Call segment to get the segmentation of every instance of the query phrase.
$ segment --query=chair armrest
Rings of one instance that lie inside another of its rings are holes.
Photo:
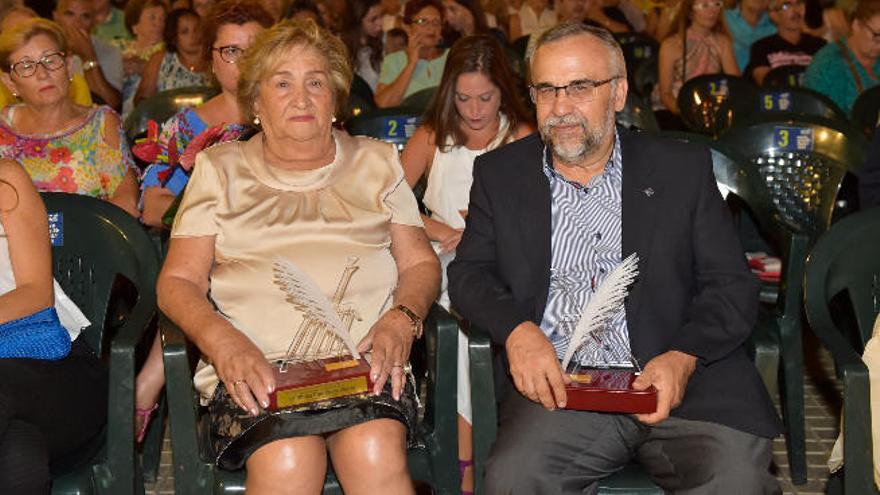
[[[181,329],[163,314],[160,314],[159,329],[162,335],[163,353],[166,381],[166,398],[168,405],[171,440],[174,447],[173,456],[173,465],[175,469],[175,489],[178,494],[192,494],[210,492],[213,485],[213,466],[211,462],[202,459],[199,442],[198,423],[198,405],[193,388],[192,377],[187,349],[187,340]]]
[[[497,416],[493,369],[492,345],[491,340],[487,332],[481,328],[465,324],[463,328],[468,337],[468,351],[470,363],[471,394],[473,417],[473,449],[475,493],[485,493],[484,482],[484,474],[486,462],[492,445],[497,435]]]
[[[155,306],[140,299],[111,342],[109,374],[107,442],[107,457],[103,467],[106,471],[95,476],[101,492],[116,494],[139,493],[135,485],[142,482],[139,471],[134,467],[138,461],[134,441],[135,379],[135,354],[137,346],[155,314]]]
[[[843,378],[844,394],[843,416],[844,426],[844,453],[845,493],[849,495],[878,493],[874,481],[873,442],[872,429],[870,387],[868,369],[860,359],[842,365],[838,363]]]

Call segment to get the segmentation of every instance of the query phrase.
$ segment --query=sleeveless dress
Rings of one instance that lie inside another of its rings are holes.
[[[23,135],[12,128],[14,113],[22,105],[13,105],[4,109],[0,124],[0,157],[18,161],[28,173],[39,191],[75,193],[103,199],[111,198],[128,171],[134,164],[120,123],[118,146],[110,146],[103,138],[106,127],[105,120],[108,114],[115,113],[109,106],[94,106],[82,123],[52,134]]]
[[[721,61],[721,50],[713,34],[702,38],[698,38],[691,36],[687,36],[687,51],[685,56],[684,77],[682,77],[682,57],[677,58],[673,65],[672,82],[672,94],[677,98],[682,86],[686,81],[702,75],[721,73],[723,68]],[[662,110],[666,108],[660,100],[659,85],[657,85],[652,95],[653,106],[654,110]]]
[[[431,218],[455,229],[465,229],[465,220],[461,213],[468,209],[470,191],[473,179],[473,165],[476,157],[507,143],[509,124],[505,114],[499,114],[499,131],[486,148],[475,150],[470,149],[465,146],[454,146],[449,140],[446,151],[436,148],[428,177],[423,203],[431,212]],[[471,424],[472,418],[470,397],[469,362],[466,336],[459,330],[458,403],[458,413]],[[438,303],[448,309],[450,304],[447,288],[448,280],[446,271],[455,256],[454,252],[439,254],[439,242],[432,242],[441,263],[442,285]]]
[[[353,137],[342,131],[332,131],[336,148],[334,161],[321,168],[305,171],[284,170],[270,165],[263,158],[262,132],[246,141],[232,141],[216,145],[199,153],[171,231],[171,238],[214,236],[214,263],[210,273],[210,299],[219,313],[253,342],[270,362],[284,357],[292,340],[310,326],[308,314],[290,302],[287,294],[276,281],[275,262],[280,257],[294,264],[326,298],[337,298],[352,341],[359,342],[391,304],[398,273],[391,251],[391,223],[422,227],[416,200],[406,185],[396,149],[392,145],[364,137]],[[417,406],[411,379],[398,402],[390,396],[390,381],[381,395],[330,400],[303,408],[264,411],[257,417],[244,416],[228,396],[211,363],[201,361],[194,376],[194,384],[211,415],[211,432],[218,466],[225,469],[240,469],[250,454],[263,445],[279,439],[334,431],[377,418],[390,418],[404,423],[412,434]]]
[[[57,282],[53,281],[54,286],[55,308],[62,325],[67,329],[71,341],[75,341],[82,329],[89,326],[90,322],[74,303],[63,291]],[[8,240],[2,225],[0,223],[0,295],[6,294],[16,288],[16,283],[13,272],[8,247]]]
[[[161,92],[184,87],[203,86],[210,84],[210,75],[204,72],[195,72],[190,70],[181,63],[179,58],[176,53],[166,52],[161,63],[158,74],[157,83],[157,92]]]

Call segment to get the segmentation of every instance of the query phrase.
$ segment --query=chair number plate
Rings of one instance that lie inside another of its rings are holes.
[[[774,147],[782,151],[812,151],[814,146],[813,131],[811,128],[789,127],[778,126],[774,128],[773,141]]]
[[[53,247],[60,247],[64,245],[64,237],[63,216],[63,212],[50,212],[48,215],[49,233],[51,245]]]

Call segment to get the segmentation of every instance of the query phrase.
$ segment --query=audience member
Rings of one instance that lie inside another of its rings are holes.
[[[476,156],[532,133],[534,129],[529,123],[530,117],[514,83],[516,76],[508,65],[502,45],[489,35],[462,37],[451,49],[437,95],[428,109],[423,122],[406,145],[401,157],[407,182],[412,188],[423,176],[428,180],[423,202],[433,214],[422,217],[427,235],[440,258],[444,282],[441,286],[440,303],[448,308],[449,300],[445,289],[446,267],[453,258],[464,227],[472,176],[473,161]],[[469,363],[466,337],[460,331],[458,373],[459,455],[463,481],[462,486],[463,493],[473,493],[472,474],[468,468],[472,465],[471,412],[469,378]]]
[[[609,31],[581,24],[564,24],[543,34],[530,60],[532,83],[530,94],[536,106],[539,133],[477,157],[465,231],[449,270],[449,293],[454,307],[473,324],[487,329],[494,343],[502,348],[514,386],[501,400],[498,434],[487,464],[486,493],[596,493],[598,482],[636,458],[665,492],[726,493],[733,487],[744,493],[779,493],[778,481],[769,473],[772,441],[781,429],[771,399],[744,346],[756,320],[758,280],[748,271],[729,212],[717,190],[708,149],[615,127],[615,112],[623,110],[627,94],[626,69],[622,52]],[[637,253],[639,273],[625,304],[600,330],[603,343],[615,342],[622,358],[589,352],[575,354],[577,363],[588,368],[638,364],[642,371],[631,386],[640,391],[654,384],[658,391],[656,412],[637,415],[568,410],[565,383],[571,379],[559,365],[583,307],[623,259]]]
[[[625,15],[619,8],[620,0],[590,0],[588,3],[587,14],[587,18],[592,22],[614,33],[621,33],[633,31],[633,29]]]
[[[407,49],[403,51],[388,54],[383,60],[378,83],[375,94],[375,101],[378,107],[392,107],[398,105],[406,97],[421,90],[436,87],[440,82],[448,51],[440,48],[443,19],[443,7],[439,0],[410,0],[405,7],[404,22],[409,28]]]
[[[261,0],[261,4],[266,11],[270,13],[275,21],[277,22],[282,19],[283,14],[286,12],[288,6],[286,0]]]
[[[380,0],[362,0],[352,2],[346,24],[340,37],[346,45],[355,74],[364,80],[374,92],[378,83],[383,56],[382,27],[382,9]]]
[[[125,23],[124,12],[112,4],[110,0],[94,0],[93,7],[94,25],[92,29],[92,34],[96,37],[101,39],[109,43],[119,46],[121,42],[131,39],[132,33]]]
[[[70,53],[79,57],[82,69],[91,91],[112,108],[121,108],[121,92],[123,80],[123,68],[121,52],[114,46],[90,34],[94,21],[93,11],[94,7],[93,0],[59,0],[53,15],[54,19],[63,30]]]
[[[648,34],[650,34],[657,40],[661,42],[673,33],[677,31],[678,27],[675,23],[683,3],[683,0],[669,0],[660,3],[649,13],[648,20]]]
[[[384,46],[383,48],[385,56],[392,53],[405,50],[408,44],[408,36],[405,30],[401,28],[394,28],[386,33]]]
[[[88,107],[92,105],[91,94],[81,67],[75,67],[70,68],[73,75],[70,87],[70,97],[75,104]],[[19,7],[8,9],[0,20],[0,34],[22,24],[31,19],[39,17],[35,11],[27,7]],[[4,84],[0,84],[0,109],[17,101],[10,90]]]
[[[589,6],[593,0],[557,0],[555,9],[557,14],[558,23],[581,23],[585,22],[599,26],[595,21],[587,19]],[[527,54],[533,49],[537,41],[546,30],[541,30],[533,33],[529,38],[526,51]]]
[[[511,13],[509,20],[510,25],[509,30],[509,35],[511,40],[515,40],[523,36],[528,36],[536,32],[545,31],[557,24],[557,20],[556,13],[550,5],[548,0],[525,0],[520,8]]]
[[[328,454],[343,491],[370,493],[415,493],[407,468],[406,446],[412,439],[417,403],[408,364],[409,351],[439,287],[439,264],[425,236],[414,196],[406,185],[394,146],[367,138],[351,136],[332,127],[333,118],[344,110],[352,74],[343,43],[313,22],[284,21],[261,34],[240,62],[239,108],[259,119],[262,132],[245,142],[227,142],[200,153],[171,234],[171,245],[157,286],[160,308],[183,329],[205,356],[194,378],[195,385],[208,409],[218,468],[247,470],[246,489],[249,494],[318,493],[324,484]],[[293,306],[275,281],[274,266],[280,256],[296,266],[330,298],[347,266],[357,269],[343,286],[341,298],[362,317],[350,320],[349,332],[362,353],[371,351],[372,394],[333,399],[321,404],[276,410],[267,410],[275,384],[271,361],[285,355],[294,332],[311,316]]]
[[[402,28],[403,22],[404,9],[401,0],[381,0],[383,15],[382,21],[384,33],[396,28]]]
[[[324,22],[318,7],[312,0],[296,0],[289,4],[285,12],[284,18],[287,19],[304,21],[311,20],[320,26],[324,28]]]
[[[121,126],[119,116],[107,106],[89,108],[76,105],[69,97],[69,48],[59,25],[44,19],[33,19],[0,36],[0,62],[11,71],[0,75],[4,82],[23,102],[6,107],[0,113],[0,157],[17,161],[28,171],[38,190],[83,194],[107,200],[138,218],[137,199],[138,186],[134,165]]]
[[[767,12],[769,0],[740,0],[737,6],[724,12],[726,22],[726,26],[729,31],[733,41],[734,52],[739,70],[741,73],[749,61],[751,46],[758,40],[776,33],[776,27],[771,21]]]
[[[759,40],[752,46],[749,62],[744,73],[745,77],[750,78],[757,84],[761,85],[765,76],[770,70],[780,66],[791,65],[808,66],[816,52],[820,50],[825,44],[824,40],[803,32],[805,7],[803,0],[770,0],[769,7],[770,17],[779,29],[777,33]]]
[[[163,35],[167,11],[165,0],[131,0],[126,7],[125,14],[125,24],[129,31],[134,34],[134,38],[123,42],[122,49],[125,77],[122,94],[123,101],[122,114],[124,118],[133,110],[134,102],[134,96],[140,83],[146,63],[157,53],[164,49]]]
[[[732,43],[725,29],[721,14],[723,6],[721,0],[682,0],[682,6],[675,22],[678,32],[667,38],[661,45],[659,57],[659,73],[658,96],[663,108],[676,115],[679,113],[677,101],[678,94],[684,82],[701,75],[723,73],[730,75],[739,75]]]
[[[201,20],[195,12],[189,9],[179,9],[171,12],[166,20],[163,36],[165,49],[155,53],[146,64],[141,82],[135,95],[135,103],[156,93],[184,87],[205,86],[210,82],[202,38]]]
[[[481,6],[479,0],[443,0],[445,25],[443,32],[443,41],[446,46],[451,46],[460,38],[466,36],[471,36],[477,34],[487,34],[491,31],[488,19]]]
[[[840,108],[849,113],[856,98],[865,90],[877,85],[880,74],[880,13],[880,0],[859,0],[853,13],[850,29],[852,34],[842,40],[828,44],[815,54],[804,76],[803,85],[824,94],[833,100]]]
[[[60,459],[76,456],[103,429],[107,416],[107,372],[100,360],[83,340],[76,337],[90,323],[52,278],[52,260],[46,209],[26,172],[15,162],[0,159],[0,492],[11,494],[49,494],[51,482],[50,465]]]
[[[201,19],[205,19],[210,13],[214,6],[216,2],[215,0],[192,0],[192,9],[198,14]]]

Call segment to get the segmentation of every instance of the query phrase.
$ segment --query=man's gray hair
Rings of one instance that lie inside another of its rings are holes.
[[[626,65],[622,50],[612,33],[603,28],[588,25],[582,22],[566,22],[558,25],[542,33],[527,53],[526,58],[527,63],[530,67],[536,52],[543,45],[571,37],[583,35],[590,35],[599,40],[608,50],[612,67],[616,72],[611,75],[626,78]]]

